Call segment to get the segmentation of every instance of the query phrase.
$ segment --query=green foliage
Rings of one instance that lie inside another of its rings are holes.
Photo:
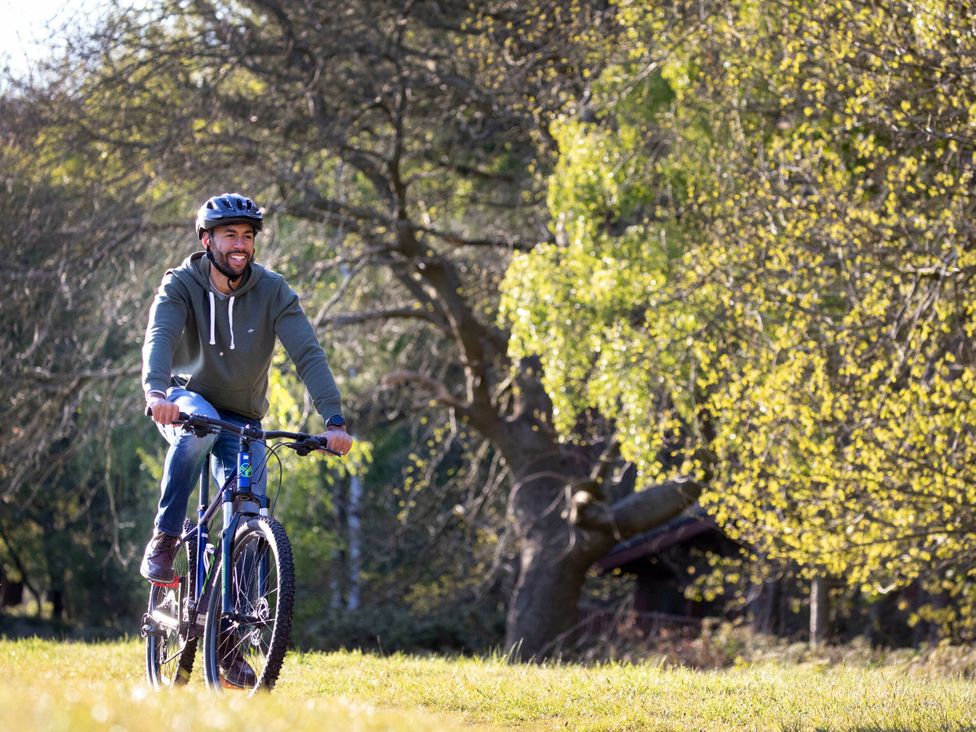
[[[147,209],[134,193],[139,175],[116,161],[102,161],[103,147],[71,145],[66,141],[64,118],[77,110],[77,103],[56,86],[19,93],[8,89],[0,101],[0,133],[5,141],[0,153],[0,213],[6,223],[1,237],[7,264],[0,312],[7,326],[0,337],[0,356],[5,376],[0,417],[9,428],[0,446],[0,503],[0,558],[5,576],[24,582],[28,605],[62,623],[86,623],[119,628],[144,604],[133,573],[125,571],[146,531],[157,492],[135,458],[135,448],[156,433],[139,413],[138,354],[143,325],[138,316],[150,291],[141,271],[160,249],[160,236],[143,228]]]
[[[972,88],[955,69],[976,57],[959,3],[865,5],[790,3],[772,14],[755,3],[654,5],[631,1],[620,5],[634,42],[622,64],[625,71],[606,74],[596,106],[607,110],[595,123],[566,120],[557,130],[562,158],[550,185],[549,205],[561,242],[517,259],[507,276],[503,313],[513,327],[512,353],[543,353],[547,384],[560,410],[558,425],[567,435],[581,411],[594,407],[616,422],[623,450],[650,482],[670,469],[714,476],[703,502],[731,535],[766,554],[838,576],[869,593],[885,592],[941,567],[940,589],[961,599],[958,609],[946,611],[957,633],[972,633],[973,568],[969,540],[975,525],[972,467],[976,445],[972,431],[974,298],[971,200]],[[646,91],[632,80],[642,74],[668,83],[672,104],[636,103]]]

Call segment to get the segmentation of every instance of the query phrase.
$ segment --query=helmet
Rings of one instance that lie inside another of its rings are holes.
[[[243,223],[252,225],[256,234],[262,229],[263,214],[254,202],[249,198],[236,193],[225,193],[209,199],[199,208],[196,219],[196,227],[198,238],[202,238],[204,232],[220,225]]]

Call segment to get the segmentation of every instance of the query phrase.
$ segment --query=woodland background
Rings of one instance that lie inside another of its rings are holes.
[[[595,563],[620,542],[661,526],[690,506],[714,519],[733,550],[661,553],[681,593],[704,612],[789,636],[814,639],[866,635],[882,643],[970,642],[974,631],[974,308],[973,150],[976,127],[976,16],[969,2],[746,1],[644,2],[153,0],[133,9],[111,5],[92,32],[74,34],[63,54],[0,80],[0,313],[0,559],[4,630],[43,627],[93,634],[135,633],[146,593],[137,568],[156,500],[164,444],[141,409],[140,355],[149,304],[163,272],[193,251],[195,208],[211,194],[239,190],[265,205],[270,224],[258,239],[258,259],[289,278],[327,349],[359,447],[345,462],[287,459],[276,511],[295,544],[300,584],[296,642],[302,646],[476,651],[499,647],[529,658],[575,649],[595,612],[620,619],[629,607],[633,577],[598,571]],[[283,354],[273,370],[269,425],[318,429],[301,386]]]

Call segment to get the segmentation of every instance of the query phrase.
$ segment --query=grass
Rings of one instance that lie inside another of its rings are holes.
[[[959,678],[939,678],[894,667],[871,668],[819,663],[789,664],[773,662],[715,671],[669,668],[658,664],[546,665],[512,665],[499,658],[463,659],[405,656],[382,657],[355,653],[292,653],[288,657],[276,692],[250,699],[237,695],[211,696],[198,682],[181,691],[158,693],[147,688],[142,676],[142,646],[135,641],[94,645],[35,640],[0,641],[0,702],[6,729],[67,730],[301,730],[305,729],[394,730],[516,729],[521,730],[951,730],[976,729],[976,682]]]

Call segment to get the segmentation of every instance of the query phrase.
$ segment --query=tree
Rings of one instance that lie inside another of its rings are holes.
[[[696,497],[699,485],[672,480],[650,491],[632,493],[630,483],[612,480],[616,454],[612,427],[596,419],[584,441],[564,442],[554,429],[551,399],[542,386],[538,358],[509,358],[506,331],[493,322],[496,283],[512,250],[531,249],[544,234],[537,204],[540,178],[553,154],[549,124],[554,114],[581,98],[601,62],[598,48],[614,39],[613,12],[601,3],[542,3],[526,8],[516,3],[325,3],[313,6],[259,1],[232,4],[199,0],[188,5],[164,2],[138,14],[119,17],[95,38],[78,84],[87,104],[76,128],[82,140],[94,133],[114,149],[155,151],[142,159],[159,181],[185,179],[201,191],[214,187],[240,187],[265,193],[280,213],[330,227],[333,245],[356,278],[380,265],[388,276],[369,307],[321,319],[325,323],[410,322],[431,330],[444,356],[435,374],[400,368],[387,382],[412,386],[493,444],[511,476],[510,517],[519,546],[519,574],[509,606],[506,639],[524,658],[547,654],[553,640],[576,623],[576,601],[588,566],[618,540],[668,519]]]
[[[518,260],[509,276],[506,306],[520,351],[543,353],[548,387],[556,394],[564,431],[583,410],[595,408],[624,426],[622,450],[646,476],[661,472],[661,442],[676,447],[671,466],[707,453],[715,479],[703,501],[731,534],[772,558],[798,560],[813,576],[829,572],[874,595],[921,577],[939,588],[969,597],[953,619],[965,629],[973,588],[968,538],[973,530],[972,501],[973,296],[971,91],[961,72],[976,51],[964,26],[964,3],[870,5],[853,2],[780,4],[773,13],[752,3],[680,3],[665,8],[635,1],[622,5],[622,19],[645,49],[602,76],[595,125],[566,120],[561,133],[563,156],[549,194],[554,221],[563,222],[565,244],[540,248]]]
[[[132,588],[132,580],[110,570],[131,557],[130,519],[147,500],[135,455],[133,412],[126,408],[137,390],[139,328],[138,299],[148,295],[141,278],[141,263],[153,250],[153,235],[145,225],[145,210],[129,200],[134,181],[122,166],[107,165],[96,148],[66,148],[50,110],[70,106],[71,100],[54,87],[44,90],[9,88],[0,100],[0,189],[0,215],[3,219],[4,293],[0,306],[5,326],[0,339],[0,360],[5,378],[0,418],[6,427],[0,450],[0,558],[7,572],[18,575],[39,603],[46,596],[55,619],[111,624],[134,609],[117,599]]]

